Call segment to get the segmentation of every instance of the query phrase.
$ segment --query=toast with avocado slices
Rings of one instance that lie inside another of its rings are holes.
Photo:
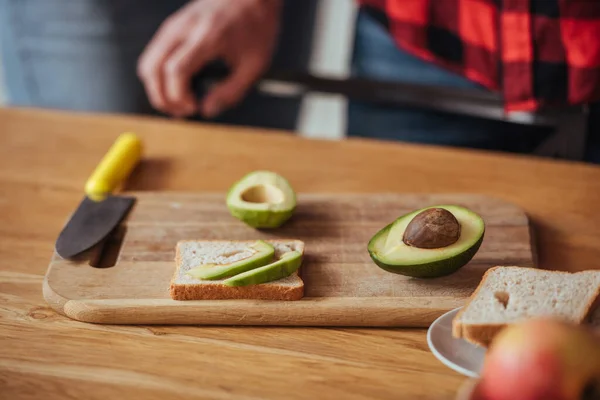
[[[175,260],[176,268],[170,284],[170,297],[175,300],[215,300],[238,299],[271,300],[300,300],[304,295],[304,283],[299,273],[305,246],[301,240],[278,240],[253,240],[235,241],[213,240],[185,240],[177,243]]]
[[[483,347],[488,347],[500,330],[509,325],[533,318],[545,317],[554,318],[573,323],[582,324],[587,323],[600,300],[600,270],[588,270],[574,273],[513,266],[497,266],[486,271],[480,283],[465,305],[457,314],[453,320],[453,336]]]

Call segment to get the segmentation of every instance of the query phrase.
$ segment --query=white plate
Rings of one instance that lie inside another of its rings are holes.
[[[462,374],[472,378],[479,378],[486,351],[485,349],[471,344],[462,339],[457,339],[452,336],[452,320],[460,309],[460,307],[441,316],[432,323],[428,330],[427,339],[429,347],[433,354],[444,364],[450,368]]]

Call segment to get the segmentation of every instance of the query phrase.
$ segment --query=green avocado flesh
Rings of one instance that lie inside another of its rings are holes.
[[[413,277],[426,278],[441,277],[455,272],[469,262],[477,252],[483,240],[485,231],[485,224],[482,218],[474,212],[466,208],[454,205],[441,205],[439,206],[427,207],[402,216],[376,233],[368,244],[368,251],[374,263],[386,271]],[[413,247],[403,243],[403,235],[408,225],[416,215],[429,208],[444,208],[455,216],[461,227],[460,236],[456,242],[446,247],[431,249]]]
[[[284,224],[292,215],[296,206],[296,194],[287,180],[276,173],[268,171],[256,171],[246,175],[232,186],[227,195],[226,202],[231,215],[254,228],[277,228]]]
[[[268,264],[272,262],[274,257],[275,251],[273,246],[263,241],[259,240],[250,247],[256,251],[252,256],[243,259],[229,264],[209,264],[201,265],[188,271],[187,274],[196,279],[211,280],[216,280],[233,276]]]
[[[302,261],[302,254],[297,251],[292,251],[282,255],[280,259],[270,264],[242,273],[225,280],[223,283],[229,286],[243,286],[259,284],[277,280],[287,277],[297,271],[301,265]]]

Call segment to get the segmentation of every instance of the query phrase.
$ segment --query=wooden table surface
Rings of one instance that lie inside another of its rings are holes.
[[[0,109],[0,399],[127,399],[137,395],[145,399],[235,399],[308,399],[325,398],[350,399],[452,399],[464,378],[441,364],[428,350],[425,330],[371,329],[104,326],[81,323],[56,315],[42,298],[42,281],[58,234],[66,218],[79,203],[86,178],[119,133],[132,129],[142,137],[146,146],[145,161],[131,179],[128,188],[139,190],[222,191],[247,171],[263,168],[273,169],[289,178],[298,192],[468,192],[492,195],[521,205],[529,214],[537,232],[541,267],[572,270],[597,267],[600,259],[600,168],[588,165],[478,152],[363,141],[312,141],[284,133],[153,119]]]

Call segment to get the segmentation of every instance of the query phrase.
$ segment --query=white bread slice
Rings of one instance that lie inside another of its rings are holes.
[[[233,299],[280,300],[300,300],[304,295],[304,283],[298,271],[287,277],[274,281],[261,284],[237,287],[232,287],[224,285],[221,280],[200,280],[185,274],[191,269],[205,263],[224,264],[246,258],[252,254],[248,247],[256,240],[240,241],[198,240],[187,240],[177,242],[175,259],[176,269],[170,284],[170,297],[175,300],[210,300]],[[304,243],[299,240],[264,240],[275,247],[275,259],[279,258],[283,253],[294,250],[299,251],[304,255]]]
[[[538,317],[551,317],[582,325],[589,318],[600,300],[600,270],[591,270],[574,273],[513,266],[497,266],[489,269],[484,275],[480,283],[465,305],[457,314],[453,320],[453,336],[487,348],[497,333],[506,326],[528,319]]]

